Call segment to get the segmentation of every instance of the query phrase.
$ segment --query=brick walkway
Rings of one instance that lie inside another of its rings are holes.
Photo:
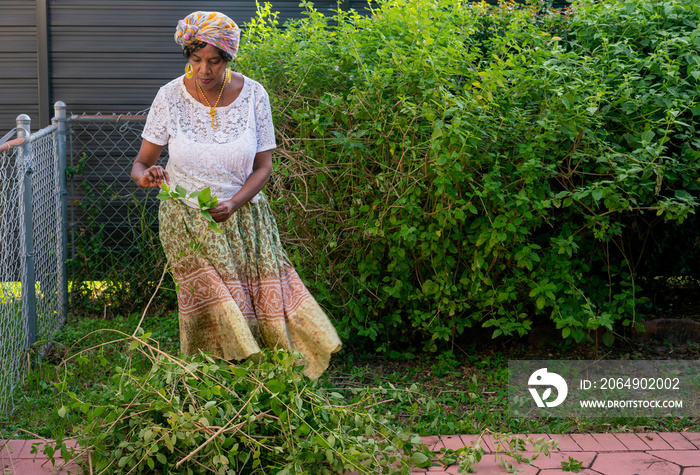
[[[517,467],[522,475],[568,475],[573,472],[564,472],[561,468],[561,461],[568,462],[570,456],[582,463],[580,475],[700,475],[700,433],[629,433],[607,434],[540,435],[534,436],[559,440],[559,449],[549,457],[542,455],[535,460],[533,466],[523,465]],[[51,463],[44,457],[36,457],[31,454],[31,447],[36,441],[12,440],[0,451],[0,475],[49,475],[81,474],[77,466],[64,467],[56,471],[52,471]],[[424,437],[425,444],[435,450],[442,448],[457,449],[471,444],[477,437],[470,435]],[[496,451],[493,439],[487,437],[483,442],[487,453],[476,467],[478,474],[504,474],[508,472],[497,464],[492,453]],[[457,466],[446,467],[432,467],[428,469],[414,469],[413,473],[446,474],[457,474]]]
[[[531,435],[536,438],[559,439],[558,449],[549,457],[541,455],[531,465],[519,465],[517,469],[525,469],[519,474],[526,475],[568,475],[573,472],[563,472],[561,462],[568,462],[570,456],[583,464],[578,474],[583,475],[700,475],[700,433],[619,433],[612,434]],[[487,453],[476,467],[477,474],[506,474],[506,470],[500,467],[492,454],[496,449],[492,438],[486,436],[484,443]],[[444,436],[423,439],[425,443],[434,450],[444,447],[454,449],[469,445],[475,440],[477,436],[464,435],[460,436]],[[457,474],[457,466],[445,468],[435,466],[428,469],[414,469],[414,473],[427,472],[431,474]]]

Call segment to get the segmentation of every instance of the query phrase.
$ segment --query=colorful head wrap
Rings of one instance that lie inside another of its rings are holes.
[[[227,16],[218,12],[212,12],[198,11],[192,13],[178,22],[178,24],[175,35],[175,41],[184,48],[188,45],[195,41],[200,41],[215,46],[233,57],[237,54],[240,36],[240,30],[236,23]]]

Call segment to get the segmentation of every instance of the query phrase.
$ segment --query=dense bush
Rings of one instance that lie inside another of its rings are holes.
[[[279,146],[273,183],[269,187],[292,257],[322,303],[330,310],[346,340],[371,341],[382,351],[400,344],[421,342],[432,350],[476,324],[493,327],[493,336],[526,334],[536,320],[552,320],[567,338],[583,341],[592,329],[607,329],[604,340],[611,343],[618,322],[626,326],[638,322],[639,265],[655,243],[641,245],[658,222],[682,223],[697,207],[700,50],[700,7],[695,0],[578,2],[565,12],[548,12],[537,6],[471,4],[456,0],[384,0],[368,15],[340,11],[328,18],[306,3],[308,17],[279,28],[267,5],[247,28],[237,67],[266,86],[273,102]]]

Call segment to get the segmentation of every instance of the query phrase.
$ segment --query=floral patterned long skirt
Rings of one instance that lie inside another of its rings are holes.
[[[192,208],[177,200],[161,201],[159,216],[161,241],[177,286],[181,349],[187,356],[202,351],[227,360],[241,360],[260,352],[260,347],[295,349],[305,358],[305,374],[312,379],[318,378],[328,366],[331,354],[338,351],[342,345],[335,329],[327,316],[309,292],[291,264],[280,242],[276,223],[265,196],[261,194],[258,202],[245,204],[225,222],[220,224],[223,234],[212,231],[198,209]]]

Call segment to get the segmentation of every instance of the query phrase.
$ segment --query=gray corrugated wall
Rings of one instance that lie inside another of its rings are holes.
[[[53,115],[52,102],[63,100],[71,113],[117,113],[136,112],[149,106],[159,86],[182,73],[185,61],[173,39],[177,21],[195,10],[220,10],[242,25],[255,15],[255,1],[127,0],[0,0],[0,132],[13,127],[16,116],[23,112],[30,115],[34,130],[49,123],[39,124],[39,100],[37,72],[37,8],[47,8],[48,38],[49,92],[44,96],[45,122]],[[278,0],[272,2],[274,10],[279,11],[281,24],[287,19],[301,17],[300,0]],[[337,6],[337,1],[316,1],[316,8],[325,12]],[[367,2],[343,0],[340,4],[362,11]]]
[[[88,0],[57,0],[51,3],[50,15],[51,21],[52,97],[59,98],[69,105],[70,111],[113,113],[135,112],[149,106],[159,87],[171,79],[183,73],[185,62],[180,48],[172,39],[177,21],[194,10],[222,11],[240,24],[247,23],[256,11],[255,1],[230,1],[154,0],[147,1],[133,0],[100,1]],[[274,9],[279,10],[283,19],[300,16],[299,0],[273,2]]]
[[[36,30],[36,2],[32,0],[0,0],[0,136],[10,129],[15,126],[15,119],[21,113],[28,113],[33,119],[38,117],[37,49]]]

